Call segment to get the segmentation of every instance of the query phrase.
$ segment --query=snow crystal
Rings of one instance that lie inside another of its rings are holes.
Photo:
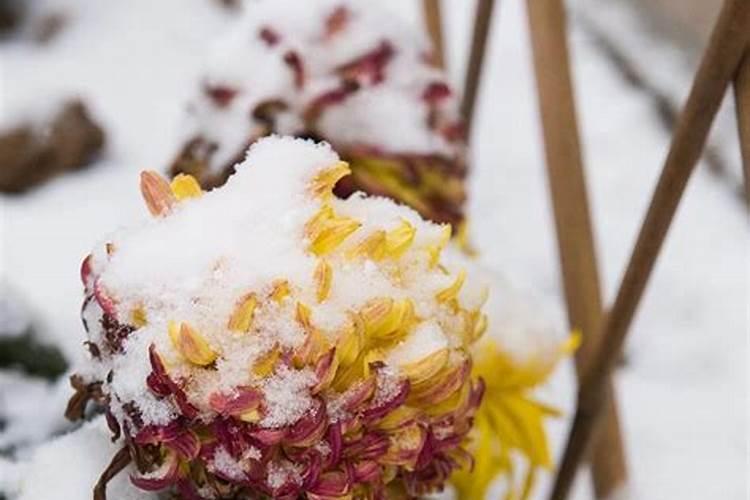
[[[309,394],[309,389],[317,382],[314,374],[310,369],[294,370],[285,367],[281,367],[274,376],[264,381],[262,387],[265,400],[266,413],[261,421],[261,425],[274,428],[292,424],[305,415],[313,406],[313,400]]]
[[[302,479],[300,467],[286,460],[282,460],[268,463],[268,467],[267,484],[273,489],[278,489],[290,481],[301,485]]]
[[[212,471],[221,473],[224,476],[230,479],[238,481],[245,479],[245,473],[242,467],[229,453],[224,446],[217,447],[217,449],[209,466]]]
[[[373,406],[378,406],[393,400],[398,394],[402,387],[401,381],[392,370],[384,369],[378,375],[376,388],[372,403]]]

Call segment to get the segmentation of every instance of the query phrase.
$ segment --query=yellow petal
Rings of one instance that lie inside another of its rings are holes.
[[[249,423],[256,423],[260,421],[261,417],[260,411],[258,409],[254,409],[243,413],[240,416],[240,420]]]
[[[378,428],[385,430],[392,430],[401,427],[408,422],[415,419],[420,415],[421,411],[417,408],[406,405],[400,405],[389,413],[381,420],[377,424]]]
[[[277,303],[281,303],[286,297],[290,295],[291,291],[288,280],[278,280],[273,283],[272,290],[270,295],[271,299]]]
[[[380,339],[391,338],[394,334],[398,334],[403,326],[413,313],[413,305],[410,300],[396,301],[390,298],[377,298],[367,302],[363,307],[360,312],[365,325],[365,331],[367,338]]]
[[[439,303],[446,303],[456,298],[460,290],[464,283],[466,276],[466,272],[463,270],[461,270],[452,284],[446,288],[437,293],[435,297]]]
[[[349,366],[355,362],[364,346],[364,326],[363,321],[359,315],[350,313],[346,323],[338,337],[337,344],[337,354],[339,358],[339,362],[342,367]]]
[[[141,192],[148,209],[153,216],[163,216],[168,214],[171,210],[176,201],[169,184],[161,175],[154,171],[142,171],[140,177],[140,186]]]
[[[331,196],[333,188],[338,181],[351,173],[349,166],[346,162],[341,161],[330,167],[325,169],[318,173],[313,180],[311,187],[312,194],[317,197],[327,198]]]
[[[401,257],[409,248],[415,239],[416,229],[406,220],[402,218],[400,225],[396,228],[388,232],[386,236],[386,251],[388,256],[395,259]]]
[[[434,267],[439,262],[442,251],[445,247],[450,239],[452,232],[451,225],[444,225],[437,241],[427,246],[426,249],[429,258],[428,262],[430,267]]]
[[[257,376],[263,378],[271,374],[274,370],[277,362],[280,357],[280,351],[276,346],[267,353],[259,358],[253,365],[253,373]]]
[[[141,328],[147,324],[147,317],[145,309],[141,306],[138,306],[131,311],[131,324],[137,328]]]
[[[325,260],[321,259],[315,269],[314,276],[314,281],[316,288],[316,293],[317,301],[320,303],[326,300],[330,293],[332,278],[332,266]]]
[[[343,217],[332,219],[326,222],[314,238],[310,246],[310,251],[314,254],[320,256],[330,253],[337,248],[340,244],[360,227],[361,223],[353,219]]]
[[[190,198],[196,198],[202,196],[202,190],[197,180],[192,176],[188,174],[179,174],[171,181],[170,186],[171,190],[177,200],[180,201]]]
[[[329,221],[335,218],[334,212],[331,206],[325,205],[305,224],[305,233],[306,237],[312,240],[325,226]]]
[[[194,364],[200,366],[205,366],[211,364],[216,359],[217,355],[200,335],[197,331],[185,323],[178,324],[174,322],[170,322],[168,326],[169,335],[174,347],[185,359]]]
[[[376,261],[382,260],[386,252],[386,235],[385,231],[379,230],[374,232],[359,243],[347,253],[347,257],[352,258],[360,257]]]
[[[298,302],[296,310],[296,319],[299,324],[307,331],[312,330],[311,311],[309,307],[302,302]]]
[[[400,372],[409,379],[412,384],[418,384],[423,383],[432,378],[444,368],[448,361],[450,352],[448,348],[443,348],[417,361],[401,366]]]
[[[241,299],[236,306],[229,319],[227,327],[232,331],[243,332],[249,331],[252,325],[255,310],[257,306],[257,298],[254,293],[250,293]]]
[[[301,302],[297,304],[296,315],[296,320],[304,329],[306,333],[306,339],[302,346],[296,350],[293,359],[295,366],[299,368],[314,362],[325,352],[330,348],[327,341],[319,329],[312,324],[310,308]]]

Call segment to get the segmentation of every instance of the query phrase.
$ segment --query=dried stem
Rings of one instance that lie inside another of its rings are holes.
[[[433,46],[433,50],[434,62],[437,67],[441,68],[445,68],[445,61],[443,35],[441,9],[440,4],[440,0],[423,0],[423,4],[424,22]]]
[[[591,364],[585,367],[578,398],[578,408],[568,440],[567,446],[551,497],[552,500],[566,500],[573,484],[578,466],[584,457],[598,420],[598,415],[608,398],[606,381],[620,353],[629,328],[680,200],[705,144],[711,124],[729,84],[737,69],[750,37],[750,3],[745,0],[726,0],[701,63],[686,104],[678,122],[667,158],[613,306],[606,318],[600,337],[602,341]]]
[[[734,88],[739,135],[743,166],[745,193],[745,199],[750,209],[750,50],[746,50],[745,55],[735,78],[734,84]]]
[[[127,447],[123,447],[114,455],[110,463],[100,477],[95,486],[93,493],[93,500],[107,500],[106,489],[108,483],[131,462],[131,457]]]
[[[482,72],[488,37],[491,25],[495,0],[478,0],[475,15],[471,46],[464,85],[464,92],[461,109],[466,125],[467,138],[471,131],[479,84]]]
[[[595,333],[599,331],[602,314],[601,296],[592,227],[589,210],[569,64],[566,35],[564,6],[559,0],[542,1],[528,0],[528,7],[532,44],[544,135],[549,183],[553,203],[561,267],[570,326],[584,332],[584,341],[578,353],[576,365],[580,376],[583,368],[589,363],[596,346]],[[594,482],[597,498],[606,498],[626,481],[627,469],[614,398],[609,404],[606,423],[606,432],[601,435],[592,457]]]

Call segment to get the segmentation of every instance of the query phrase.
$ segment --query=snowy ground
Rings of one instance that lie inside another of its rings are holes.
[[[71,91],[82,93],[106,128],[110,142],[105,157],[90,170],[60,178],[24,197],[2,198],[0,264],[2,275],[31,305],[43,323],[41,331],[73,360],[81,354],[79,262],[98,239],[117,225],[143,214],[136,188],[139,169],[160,168],[174,151],[174,135],[189,85],[205,50],[205,44],[232,20],[207,0],[131,0],[127,5],[93,0],[37,0],[36,6],[67,4],[73,6],[70,26],[51,48],[41,49],[18,43],[0,45],[3,118],[44,105],[36,100]],[[743,499],[747,470],[747,304],[748,220],[730,189],[701,166],[690,184],[627,346],[627,363],[618,380],[636,499]],[[553,228],[547,192],[523,2],[500,2],[476,124],[472,207],[473,235],[487,263],[551,304],[561,326],[563,314]],[[583,30],[573,29],[572,46],[588,176],[606,298],[611,300],[666,152],[668,139],[648,98],[622,80],[621,76]],[[0,411],[6,414],[11,403],[20,426],[7,428],[32,437],[39,428],[60,429],[60,420],[40,417],[38,406],[18,403],[40,393],[49,413],[62,413],[61,389],[37,384],[22,392],[12,374],[4,374],[0,384]],[[460,83],[471,13],[464,0],[450,0],[444,4],[449,14],[449,62],[454,79]],[[573,396],[571,366],[565,366],[546,393],[568,410]],[[658,68],[674,62],[668,52],[643,53],[644,66]],[[417,22],[417,2],[384,2]],[[684,96],[688,74],[674,71],[671,78],[684,82],[674,87],[678,101]],[[0,487],[14,475],[15,468],[0,463]],[[558,449],[562,444],[566,421],[553,426]],[[40,488],[30,498],[45,500],[59,497]],[[588,484],[581,480],[576,498],[588,499]],[[537,493],[543,499],[546,483]],[[37,484],[46,476],[32,476]]]

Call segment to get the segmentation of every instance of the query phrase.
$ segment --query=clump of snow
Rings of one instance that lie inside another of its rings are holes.
[[[277,489],[290,482],[301,484],[302,479],[299,466],[285,460],[269,462],[266,483],[273,489]]]
[[[314,375],[309,369],[301,370],[292,370],[282,367],[276,375],[263,382],[262,387],[267,410],[260,424],[266,427],[281,427],[293,423],[306,414],[313,407],[313,401],[309,394],[309,389],[316,381]]]
[[[244,480],[246,477],[245,473],[241,465],[231,455],[223,445],[217,448],[212,459],[209,464],[209,469],[215,472],[219,472],[223,476],[233,480],[240,481]]]
[[[408,338],[397,346],[390,354],[388,358],[389,363],[400,366],[417,361],[423,358],[425,352],[436,352],[449,347],[447,338],[439,324],[433,321],[427,321],[420,324]]]

